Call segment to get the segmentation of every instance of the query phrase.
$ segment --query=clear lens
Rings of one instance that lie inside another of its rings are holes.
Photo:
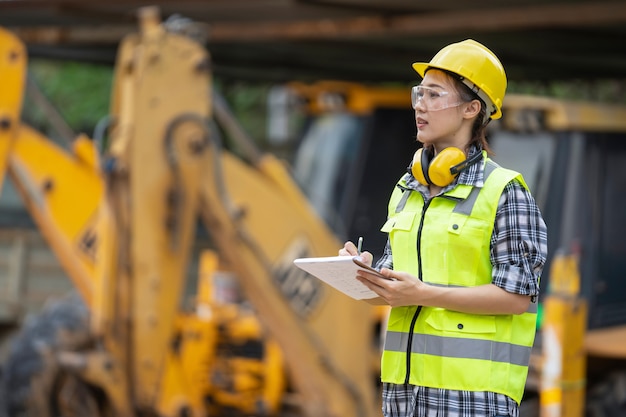
[[[421,85],[412,87],[411,96],[413,109],[415,109],[419,106],[426,111],[436,111],[458,106],[463,103],[460,101],[452,102],[448,92],[439,88],[435,88]]]

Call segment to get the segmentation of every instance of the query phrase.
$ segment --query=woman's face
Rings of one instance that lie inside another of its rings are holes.
[[[448,146],[454,146],[462,148],[470,139],[462,128],[464,119],[462,111],[466,104],[461,99],[450,76],[441,71],[432,69],[426,73],[421,84],[424,88],[413,88],[413,96],[417,134],[417,140],[425,145],[433,144],[438,151]]]

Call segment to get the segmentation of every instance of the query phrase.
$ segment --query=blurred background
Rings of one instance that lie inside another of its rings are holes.
[[[84,133],[105,151],[119,42],[138,31],[138,9],[155,5],[166,30],[191,37],[208,49],[213,90],[228,109],[239,128],[220,127],[226,150],[254,167],[256,151],[278,157],[324,227],[314,223],[333,243],[316,256],[334,256],[334,243],[364,235],[374,257],[379,256],[386,238],[379,231],[386,213],[387,195],[410,161],[417,144],[409,88],[420,81],[410,64],[428,60],[446,44],[470,38],[487,45],[501,60],[507,72],[508,86],[503,119],[491,123],[488,138],[497,162],[523,173],[548,223],[550,256],[542,277],[537,338],[522,417],[617,417],[626,415],[626,199],[622,193],[626,188],[626,1],[556,0],[437,0],[189,0],[144,2],[133,0],[0,0],[0,26],[16,35],[27,47],[28,63],[21,120],[67,151],[79,133]],[[11,362],[10,342],[29,319],[42,312],[47,300],[75,288],[19,197],[19,192],[7,176],[0,199],[0,359]],[[234,376],[249,372],[231,369],[219,375],[230,383],[211,384],[209,415],[274,415],[296,400],[263,391],[270,383],[265,380],[256,391],[235,387]],[[296,256],[312,256],[312,246],[280,242],[282,252],[272,260],[274,278],[298,315],[313,320],[327,295],[316,287],[306,293],[278,272]],[[181,303],[187,310],[197,309],[201,250],[214,247],[211,227],[198,227]],[[228,262],[213,284],[224,286],[214,292],[228,295],[219,302],[241,305],[246,297],[229,278],[236,267]],[[377,310],[371,318],[377,341],[385,312]],[[274,387],[278,392],[298,392],[290,378]],[[268,403],[272,401],[271,412],[249,404]],[[264,345],[267,336],[256,333],[250,337]],[[254,237],[270,242],[275,237],[268,232]],[[232,390],[246,399],[225,397]],[[272,206],[260,197],[255,204]],[[294,224],[307,224],[308,218],[296,220]],[[285,368],[298,368],[287,359]],[[238,344],[228,338],[228,349]],[[374,364],[371,379],[378,373]]]

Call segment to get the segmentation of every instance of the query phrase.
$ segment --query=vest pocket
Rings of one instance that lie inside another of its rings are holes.
[[[485,315],[469,315],[462,313],[441,309],[434,309],[428,316],[425,321],[429,326],[438,331],[441,335],[452,334],[456,336],[460,336],[464,334],[470,335],[485,334],[494,334],[496,330],[495,316]]]
[[[476,285],[481,282],[470,283],[465,278],[462,283],[455,282],[455,277],[461,276],[456,271],[462,270],[466,276],[476,276],[485,256],[489,257],[489,239],[486,239],[485,232],[486,228],[481,225],[471,221],[467,221],[456,216],[452,216],[447,229],[447,256],[444,266],[450,273],[448,285]],[[490,280],[491,277],[485,277]]]
[[[394,252],[394,269],[405,270],[408,268],[401,262],[404,260],[412,259],[414,252],[403,253],[404,248],[412,249],[416,247],[416,226],[414,226],[417,213],[413,212],[400,212],[387,220],[381,230],[389,234],[389,238]]]
[[[387,233],[391,233],[395,230],[410,231],[417,213],[413,212],[405,212],[403,211],[388,219],[382,227],[380,231]]]

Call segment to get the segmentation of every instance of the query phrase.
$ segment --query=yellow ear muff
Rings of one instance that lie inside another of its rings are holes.
[[[423,170],[422,159],[422,154],[423,148],[419,148],[414,154],[413,161],[411,168],[412,174],[421,184],[425,185],[429,185],[429,181],[427,179],[425,175],[425,170]]]
[[[428,174],[432,183],[440,187],[445,187],[453,181],[456,175],[451,172],[452,167],[462,162],[466,159],[465,153],[459,149],[454,147],[448,147],[443,150],[432,160],[428,169]]]
[[[459,164],[463,163],[466,159],[465,153],[459,149],[454,147],[448,147],[438,153],[436,157],[430,159],[428,151],[423,152],[423,148],[418,149],[414,155],[411,170],[414,177],[423,185],[435,185],[440,187],[444,187],[451,183],[459,172],[452,173],[452,168]]]

